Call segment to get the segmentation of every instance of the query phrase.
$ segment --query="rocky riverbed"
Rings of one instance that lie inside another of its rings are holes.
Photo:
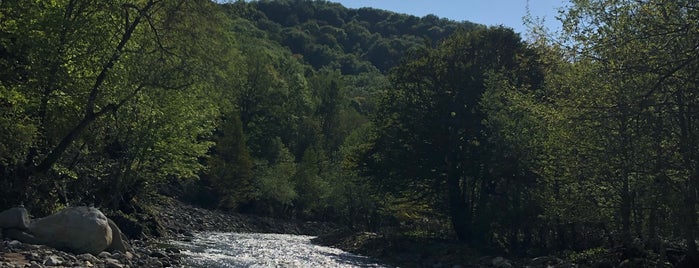
[[[170,198],[163,198],[157,201],[157,205],[154,208],[154,212],[165,229],[168,237],[191,236],[192,232],[204,232],[208,231],[229,232],[258,233],[273,233],[288,234],[311,235],[315,236],[330,233],[337,229],[337,226],[328,223],[316,222],[308,222],[279,219],[234,213],[227,213],[195,207]]]
[[[0,268],[31,267],[31,268],[52,267],[100,267],[115,268],[138,267],[181,267],[181,255],[178,249],[172,248],[159,248],[154,244],[147,244],[142,241],[132,241],[134,248],[134,252],[125,253],[127,254],[102,252],[96,256],[91,254],[74,254],[41,245],[33,245],[24,243],[14,240],[5,240],[0,243]]]
[[[155,225],[162,237],[144,236],[129,241],[134,251],[124,254],[103,252],[97,255],[87,254],[74,254],[45,246],[24,243],[4,237],[0,234],[0,268],[13,267],[107,267],[111,268],[130,267],[186,267],[180,249],[168,242],[172,240],[185,241],[192,239],[195,233],[208,231],[254,233],[276,233],[318,235],[330,232],[335,227],[326,223],[291,221],[286,221],[270,218],[209,210],[195,207],[170,198],[160,198],[151,208],[150,215],[157,220]],[[129,226],[123,226],[117,221],[122,229],[129,229]]]
[[[663,263],[651,257],[626,259],[622,258],[619,249],[603,249],[585,259],[580,258],[575,262],[552,256],[545,256],[534,258],[512,258],[504,256],[486,256],[454,241],[367,233],[339,232],[331,234],[338,227],[325,223],[290,221],[215,211],[194,207],[170,198],[160,198],[147,214],[155,220],[156,227],[162,237],[158,238],[146,235],[128,241],[134,250],[128,253],[73,254],[45,246],[28,244],[6,238],[0,233],[0,268],[13,267],[107,267],[111,268],[128,267],[190,267],[191,252],[212,253],[198,249],[182,247],[182,243],[193,246],[202,233],[211,232],[238,233],[270,233],[320,236],[315,243],[374,258],[388,264],[403,267],[492,267],[498,268],[521,267],[664,267],[682,267],[681,260],[684,254],[682,250],[669,247],[667,253],[667,262]],[[132,232],[137,232],[139,228],[133,228]]]

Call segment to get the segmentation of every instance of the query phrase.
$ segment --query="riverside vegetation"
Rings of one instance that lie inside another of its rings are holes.
[[[574,0],[561,12],[562,32],[548,33],[531,18],[527,41],[510,29],[451,21],[431,15],[418,17],[369,8],[349,9],[332,2],[302,0],[213,2],[205,0],[6,0],[0,2],[0,164],[0,211],[23,203],[34,216],[44,216],[69,206],[93,204],[107,213],[132,239],[164,234],[156,212],[161,196],[169,196],[206,208],[293,220],[333,222],[346,231],[335,233],[334,242],[353,246],[355,251],[416,251],[412,256],[440,256],[457,264],[486,255],[518,258],[552,255],[587,266],[694,266],[699,265],[697,209],[699,171],[699,2],[687,0]],[[506,265],[506,260],[496,258],[491,262]]]

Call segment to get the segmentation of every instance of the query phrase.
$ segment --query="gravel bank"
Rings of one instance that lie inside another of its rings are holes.
[[[282,233],[289,234],[320,235],[331,232],[336,226],[327,223],[292,221],[263,217],[209,210],[192,206],[171,198],[160,198],[151,208],[162,237],[146,236],[141,239],[129,241],[134,251],[126,254],[104,252],[96,256],[89,254],[82,254],[78,255],[41,245],[32,245],[4,238],[0,232],[0,268],[17,267],[29,267],[33,268],[50,267],[97,267],[116,268],[139,267],[183,267],[183,256],[178,248],[167,242],[173,240],[186,241],[192,238],[194,232],[210,231],[227,232]]]

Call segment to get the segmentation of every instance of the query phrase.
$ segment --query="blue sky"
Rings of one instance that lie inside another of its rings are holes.
[[[340,3],[349,8],[372,7],[402,13],[410,14],[422,17],[428,14],[432,14],[458,21],[468,21],[488,25],[502,25],[513,28],[516,32],[525,33],[527,29],[522,22],[522,17],[526,15],[527,2],[533,16],[545,19],[545,26],[554,31],[560,29],[560,22],[555,18],[558,14],[558,9],[566,5],[567,1],[561,0],[448,0],[336,0],[329,0]]]

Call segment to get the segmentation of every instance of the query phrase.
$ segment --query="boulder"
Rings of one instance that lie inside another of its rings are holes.
[[[23,231],[18,229],[10,228],[12,229],[6,229],[4,230],[6,237],[20,241],[25,242],[23,243],[37,244],[41,244],[34,236]]]
[[[112,231],[112,241],[107,250],[113,252],[119,252],[126,253],[131,251],[130,246],[128,245],[126,236],[122,233],[120,229],[112,219],[108,219],[109,226]]]
[[[112,244],[113,238],[113,234],[108,220],[105,215],[96,208],[88,207],[71,207],[62,210],[55,214],[37,220],[30,224],[29,231],[34,237],[38,243],[50,246],[55,248],[67,250],[78,254],[85,253],[98,254],[106,249]]]
[[[11,228],[25,230],[29,228],[30,222],[29,215],[26,209],[22,207],[16,207],[4,211],[0,213],[0,228],[6,229]]]

